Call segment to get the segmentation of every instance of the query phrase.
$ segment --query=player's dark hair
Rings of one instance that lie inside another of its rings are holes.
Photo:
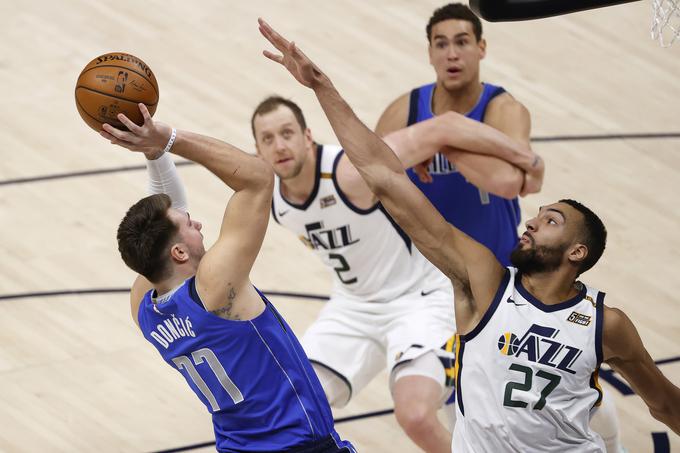
[[[128,267],[147,278],[151,283],[157,283],[170,274],[171,270],[168,254],[168,246],[178,232],[179,228],[167,215],[172,202],[167,194],[157,194],[143,198],[131,207],[119,225],[117,233],[118,248],[122,258]]]
[[[432,35],[431,37],[432,28],[438,23],[446,20],[455,19],[467,21],[472,24],[475,37],[478,43],[481,39],[482,35],[482,24],[480,20],[468,6],[461,3],[451,3],[435,10],[426,27],[426,33],[429,44],[431,42]]]
[[[583,216],[583,228],[579,239],[586,245],[588,252],[586,257],[580,265],[579,274],[583,273],[593,267],[601,257],[605,249],[606,245],[607,231],[601,219],[590,209],[577,201],[570,199],[563,199],[559,202],[567,204],[580,212]]]
[[[251,116],[251,128],[254,138],[257,139],[254,126],[254,120],[257,115],[263,115],[272,112],[282,105],[289,108],[293,113],[303,132],[308,128],[302,111],[298,105],[292,101],[279,96],[274,95],[267,98],[258,105]]]

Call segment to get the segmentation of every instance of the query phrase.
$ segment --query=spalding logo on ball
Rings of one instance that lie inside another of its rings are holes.
[[[78,111],[83,120],[92,128],[97,131],[102,130],[102,123],[108,123],[117,128],[124,130],[128,129],[116,118],[119,113],[123,113],[135,123],[139,125],[143,124],[143,118],[139,110],[138,103],[145,103],[151,115],[155,113],[159,98],[158,84],[152,71],[141,59],[129,54],[118,52],[104,54],[94,59],[83,69],[78,78],[75,90],[75,98]]]

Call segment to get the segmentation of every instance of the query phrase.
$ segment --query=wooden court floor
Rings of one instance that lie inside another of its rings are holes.
[[[318,142],[336,141],[313,96],[260,54],[265,45],[257,32],[256,17],[263,16],[294,40],[327,71],[362,119],[373,127],[384,107],[399,94],[434,79],[426,55],[425,23],[439,2],[399,0],[274,1],[167,1],[0,0],[0,125],[0,452],[150,452],[200,445],[213,439],[210,417],[177,373],[169,369],[141,336],[130,319],[126,290],[134,277],[119,260],[114,232],[126,208],[146,193],[142,157],[108,145],[81,121],[74,106],[73,89],[78,73],[91,58],[110,51],[125,51],[140,56],[152,67],[160,83],[159,120],[224,139],[252,152],[249,120],[252,108],[266,95],[277,93],[298,101]],[[610,232],[609,245],[601,262],[583,280],[608,292],[608,304],[622,308],[632,318],[652,356],[675,383],[680,385],[680,209],[676,203],[680,187],[679,90],[680,46],[664,50],[649,39],[650,4],[638,3],[528,23],[485,24],[489,55],[482,65],[483,80],[503,85],[532,111],[534,147],[548,162],[544,191],[521,201],[526,218],[541,205],[565,197],[579,199],[601,215]],[[272,222],[251,279],[262,289],[292,294],[271,297],[299,335],[313,320],[324,302],[298,295],[328,295],[331,276],[295,238]],[[640,399],[605,381],[618,406],[624,443],[630,453],[658,451],[666,440],[672,451],[680,451],[680,438],[652,419]],[[179,169],[188,191],[191,215],[203,222],[207,244],[213,242],[229,191],[203,169],[189,164]],[[363,452],[417,452],[400,431],[392,414],[339,423],[337,429]],[[336,416],[363,415],[392,408],[384,372]],[[651,134],[644,139],[621,134]]]

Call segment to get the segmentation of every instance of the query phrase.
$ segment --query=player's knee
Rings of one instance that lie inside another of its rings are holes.
[[[412,436],[420,433],[424,434],[431,433],[433,428],[438,421],[436,413],[436,408],[424,401],[411,398],[412,399],[403,399],[395,402],[395,415],[399,424],[408,434]]]

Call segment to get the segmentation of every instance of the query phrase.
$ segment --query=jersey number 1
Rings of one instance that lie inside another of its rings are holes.
[[[196,369],[194,364],[199,365],[205,361],[208,365],[224,389],[229,394],[235,405],[244,400],[242,393],[229,377],[221,364],[212,350],[208,348],[203,348],[191,353],[191,357],[193,361],[187,356],[179,356],[172,359],[178,369],[185,369],[191,379],[208,401],[211,407],[213,412],[221,410],[214,395],[206,383]]]

